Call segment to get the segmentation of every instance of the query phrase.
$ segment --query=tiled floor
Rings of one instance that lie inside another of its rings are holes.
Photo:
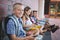
[[[46,32],[44,36],[43,40],[60,40],[60,29],[59,29],[54,33],[50,32]],[[59,25],[60,28],[60,19],[56,18],[49,18],[49,22],[51,25],[56,24],[54,25]]]
[[[51,33],[51,36],[52,40],[60,40],[60,29],[58,29],[55,33]],[[60,28],[60,19],[56,18],[57,19],[51,18],[50,17],[49,22],[50,24],[54,24],[59,25]]]

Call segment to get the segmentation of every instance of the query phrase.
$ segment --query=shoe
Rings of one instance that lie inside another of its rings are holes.
[[[51,28],[52,30],[51,29],[52,33],[53,33],[59,29],[59,26],[55,26],[57,25],[54,26]]]

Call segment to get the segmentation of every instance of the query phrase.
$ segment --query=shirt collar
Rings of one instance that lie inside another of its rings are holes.
[[[13,15],[18,21],[19,18],[14,15]]]

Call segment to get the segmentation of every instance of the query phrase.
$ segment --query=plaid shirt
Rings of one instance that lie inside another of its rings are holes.
[[[12,19],[9,20],[7,24],[7,34],[12,34],[12,35],[14,34],[16,35],[15,33],[16,33],[16,27],[15,27],[15,24]],[[18,24],[18,30],[19,32],[17,37],[23,37],[26,36],[26,32],[23,30],[23,26],[21,22],[22,22],[21,18],[19,20],[18,19],[16,16],[17,20],[18,20],[19,24]],[[20,21],[19,20],[20,20]],[[20,21],[21,21],[21,22]]]

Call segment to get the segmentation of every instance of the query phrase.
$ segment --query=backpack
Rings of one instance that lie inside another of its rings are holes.
[[[12,19],[14,21],[16,28],[16,34],[19,34],[17,33],[18,29],[17,25],[18,27],[17,23],[18,24],[14,17],[10,17],[13,15],[10,15],[6,17],[2,20],[2,34],[3,32],[2,40],[9,40],[9,37],[7,33],[6,34],[7,30],[6,31],[7,27],[7,24],[10,19]]]

